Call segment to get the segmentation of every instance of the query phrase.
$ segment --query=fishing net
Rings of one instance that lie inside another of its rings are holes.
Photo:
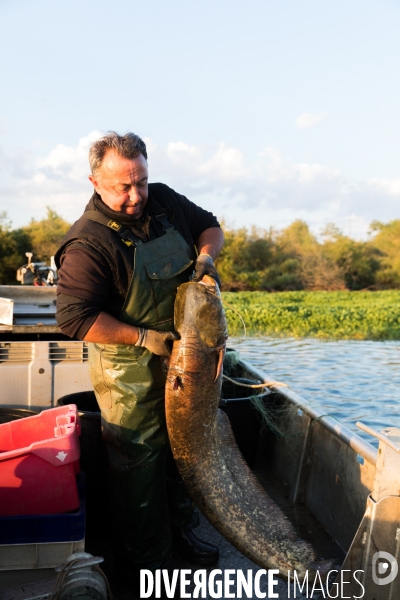
[[[301,435],[319,419],[312,420],[306,428],[302,427],[295,432],[289,425],[293,420],[302,416],[303,412],[295,405],[287,401],[278,391],[268,388],[287,387],[283,382],[259,382],[243,377],[243,365],[241,361],[239,352],[233,349],[227,349],[224,360],[224,378],[221,393],[221,399],[238,399],[250,401],[257,413],[259,419],[261,431],[269,431],[278,437],[285,438]]]

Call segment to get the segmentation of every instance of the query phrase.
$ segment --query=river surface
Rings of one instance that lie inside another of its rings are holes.
[[[274,338],[262,337],[250,338],[243,340],[236,338],[229,338],[228,346],[239,351],[241,357],[261,369],[273,379],[288,384],[290,388],[311,403],[339,420],[351,430],[356,432],[365,440],[376,446],[376,440],[356,427],[356,421],[360,421],[379,431],[389,426],[400,426],[400,342],[344,341],[325,341],[312,339]]]

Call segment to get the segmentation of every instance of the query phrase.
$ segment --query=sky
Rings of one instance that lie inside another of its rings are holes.
[[[204,0],[200,1],[162,0],[0,0],[0,209],[15,228],[45,217],[47,205],[71,223],[79,217],[92,193],[87,158],[89,144],[108,130],[136,132],[148,145],[150,182],[162,181],[215,214],[232,227],[284,228],[296,219],[304,219],[316,235],[329,223],[335,223],[344,233],[358,239],[366,239],[371,221],[400,219],[400,0]]]

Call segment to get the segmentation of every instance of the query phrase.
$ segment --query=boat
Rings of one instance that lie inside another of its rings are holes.
[[[290,598],[303,593],[305,597],[361,597],[371,600],[388,600],[400,597],[400,579],[397,575],[397,560],[400,549],[400,484],[399,477],[400,429],[389,427],[380,433],[360,424],[361,428],[371,434],[371,444],[300,396],[241,358],[234,349],[229,349],[224,362],[224,373],[227,378],[223,385],[221,408],[229,414],[239,447],[261,484],[278,503],[294,525],[300,537],[311,542],[320,558],[333,559],[335,567],[330,582],[332,595],[328,596],[328,587],[318,588],[319,582],[278,582],[279,598]],[[0,296],[6,305],[13,302],[13,320],[0,324],[0,352],[1,410],[41,410],[56,406],[61,397],[92,392],[88,372],[86,343],[63,336],[55,322],[55,287],[0,286]],[[0,590],[11,589],[13,593],[0,592],[0,600],[46,598],[54,582],[53,569],[0,570]],[[243,557],[203,520],[201,530],[206,539],[216,541],[223,550],[218,569],[255,569],[259,568]],[[86,550],[96,556],[103,556],[111,564],[109,543],[100,536],[86,536]],[[268,423],[261,424],[253,400],[244,382],[251,384],[267,384],[260,392]],[[107,572],[113,592],[120,600],[131,597],[128,589],[123,588],[111,566]],[[96,420],[95,410],[85,408],[80,414]],[[177,561],[176,568],[191,568],[187,564]],[[239,383],[232,392],[232,380]]]

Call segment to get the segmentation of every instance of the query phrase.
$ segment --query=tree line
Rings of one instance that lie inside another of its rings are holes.
[[[400,289],[400,219],[385,224],[377,221],[371,222],[369,239],[365,241],[356,241],[345,235],[333,224],[329,224],[318,238],[311,232],[306,222],[298,219],[284,229],[233,228],[222,222],[226,239],[224,247],[216,263],[223,282],[223,289],[227,291],[253,290],[276,291],[315,290],[355,290]],[[43,220],[32,219],[28,225],[14,230],[5,213],[0,215],[0,284],[16,284],[16,270],[27,262],[25,252],[31,251],[35,262],[48,262],[71,225],[49,207]]]
[[[232,229],[223,225],[226,237],[225,245],[216,263],[223,282],[223,289],[228,291],[255,290],[273,291],[318,290],[362,290],[393,289],[400,288],[400,220],[395,220],[385,224],[375,220],[370,226],[370,235],[367,241],[356,241],[345,235],[333,224],[329,224],[319,237],[313,235],[305,221],[297,220],[282,230],[251,228]]]

